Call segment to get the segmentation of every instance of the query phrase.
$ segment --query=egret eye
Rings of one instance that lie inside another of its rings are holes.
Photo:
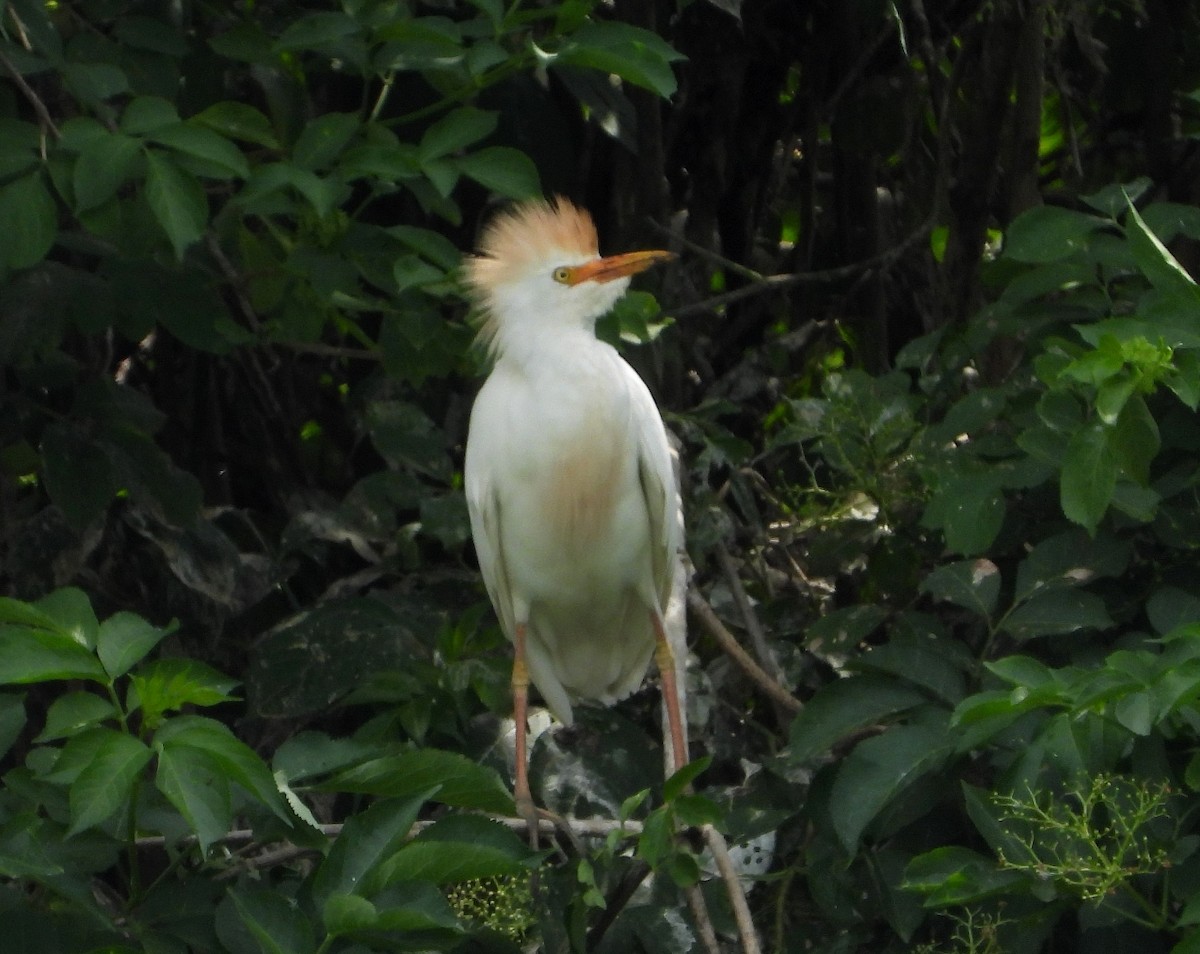
[[[568,284],[571,277],[571,269],[565,266],[561,266],[553,270],[552,279],[556,282],[562,284]]]

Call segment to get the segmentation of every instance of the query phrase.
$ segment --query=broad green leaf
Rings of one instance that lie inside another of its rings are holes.
[[[422,164],[457,152],[475,143],[491,134],[497,126],[499,117],[497,113],[478,109],[474,107],[461,107],[450,112],[436,122],[423,134],[419,147],[419,157]]]
[[[119,488],[109,458],[91,437],[67,423],[52,423],[46,427],[42,437],[41,450],[45,487],[51,499],[63,512],[72,528],[83,531],[110,505]]]
[[[964,474],[949,479],[936,490],[922,519],[922,525],[942,528],[949,551],[967,556],[982,553],[991,545],[1002,526],[1007,510],[998,475]]]
[[[396,852],[409,838],[413,825],[424,802],[434,794],[437,789],[429,789],[410,798],[381,800],[347,819],[338,838],[333,844],[317,871],[312,884],[313,899],[319,906],[339,895],[356,894],[370,897],[383,886],[377,875],[380,865]]]
[[[1187,272],[1146,224],[1131,201],[1126,226],[1126,236],[1138,266],[1146,277],[1155,288],[1165,292],[1188,295],[1196,305],[1200,305],[1200,290]]]
[[[134,176],[141,161],[141,144],[138,139],[119,133],[106,134],[90,140],[82,149],[76,161],[72,177],[76,213],[85,212],[102,204],[114,196],[122,185]]]
[[[1050,635],[1058,635],[1088,629],[1107,630],[1114,625],[1100,597],[1088,592],[1070,589],[1054,589],[1038,593],[1007,615],[1000,623],[1000,628],[1021,640]]]
[[[650,90],[663,97],[672,96],[678,86],[670,64],[684,58],[658,35],[638,27],[616,21],[588,21],[572,34],[561,51],[549,61],[551,66],[564,65],[587,67],[618,76],[624,80]]]
[[[920,590],[931,595],[936,599],[953,603],[985,618],[989,617],[996,607],[1000,591],[1001,575],[997,566],[988,559],[983,558],[975,560],[966,560],[943,565],[934,569],[920,584]]]
[[[203,189],[195,177],[182,169],[166,155],[149,149],[145,154],[147,161],[146,198],[153,214],[171,242],[177,258],[181,260],[189,247],[201,237],[208,220],[208,201]]]
[[[851,660],[847,666],[861,673],[870,673],[897,678],[927,690],[934,696],[951,705],[958,705],[966,691],[966,674],[973,669],[973,660],[962,651],[962,645],[959,641],[918,632],[899,632],[893,626],[888,640]]]
[[[226,949],[237,954],[315,954],[317,949],[313,927],[301,906],[276,888],[242,887],[230,887],[226,900],[218,911],[217,922],[217,933]]]
[[[120,129],[125,133],[136,136],[143,136],[164,127],[180,123],[180,118],[174,104],[164,98],[152,96],[141,96],[132,100],[123,112],[120,123]]]
[[[290,50],[317,49],[334,43],[359,32],[360,28],[352,17],[339,11],[320,11],[305,14],[290,22],[275,44],[277,50]]]
[[[180,813],[196,836],[202,853],[206,854],[209,847],[226,835],[232,822],[232,810],[229,783],[220,763],[203,749],[181,745],[158,747],[158,760],[155,782],[157,787]]]
[[[308,171],[316,171],[328,167],[359,131],[361,124],[357,113],[327,113],[308,123],[294,145],[292,152],[292,161],[297,168]]]
[[[369,930],[377,925],[378,913],[375,905],[363,897],[349,894],[336,894],[329,897],[322,906],[322,918],[327,934],[332,937]]]
[[[54,591],[36,601],[35,607],[53,620],[56,628],[76,641],[79,645],[93,651],[96,647],[100,625],[87,594],[75,587],[66,587]]]
[[[115,678],[124,674],[135,664],[139,662],[167,635],[169,630],[159,629],[137,614],[121,611],[106,619],[100,626],[97,638],[97,653],[110,677]]]
[[[260,757],[251,749],[235,737],[229,728],[216,720],[198,716],[179,716],[164,724],[155,735],[154,744],[161,752],[194,749],[202,752],[217,765],[223,776],[239,785],[286,823],[291,823],[291,816],[275,784],[273,775]]]
[[[84,679],[102,683],[107,683],[107,675],[95,655],[63,632],[5,624],[0,626],[0,643],[5,649],[0,655],[0,684],[11,683],[21,684],[72,679]]]
[[[70,736],[106,720],[116,720],[118,712],[110,700],[93,692],[75,691],[60,696],[52,703],[47,711],[45,724],[41,733],[34,739],[39,743]]]
[[[1021,262],[1044,263],[1059,261],[1085,248],[1090,237],[1100,229],[1111,227],[1112,222],[1103,218],[1053,206],[1037,206],[1023,213],[1011,223],[1005,237],[1003,253],[1005,257]]]
[[[881,734],[859,743],[839,765],[829,798],[829,809],[835,830],[844,848],[853,855],[866,828],[891,801],[919,778],[942,768],[950,756],[951,747],[944,729],[925,725],[891,726]]]
[[[99,728],[94,730],[96,741],[89,763],[72,783],[69,796],[71,823],[67,833],[68,837],[105,821],[126,803],[140,779],[140,773],[151,759],[152,751],[136,737],[114,730]]]
[[[1004,894],[1026,879],[1020,872],[1002,870],[994,859],[960,845],[947,845],[914,857],[905,870],[903,884],[906,889],[920,892],[926,896],[925,906],[932,908],[973,904],[988,898]]]
[[[202,662],[188,658],[170,657],[147,663],[131,676],[132,690],[129,707],[140,707],[143,720],[152,728],[158,725],[164,713],[181,709],[186,705],[211,706],[235,699],[230,693],[239,683]]]
[[[40,174],[24,176],[0,186],[0,244],[0,267],[15,269],[29,268],[41,261],[53,246],[58,231],[56,205]]]
[[[468,155],[456,158],[455,163],[462,174],[499,194],[508,198],[519,199],[540,196],[542,191],[537,168],[524,152],[509,147],[493,146]]]
[[[824,686],[805,705],[792,722],[786,756],[794,764],[806,763],[824,756],[839,741],[862,729],[928,702],[928,697],[917,688],[893,679],[870,674],[841,679]]]
[[[1108,434],[1108,445],[1114,459],[1124,474],[1141,485],[1147,485],[1150,480],[1150,467],[1161,446],[1161,441],[1158,424],[1145,402],[1139,395],[1126,401],[1112,429]]]
[[[1068,518],[1094,534],[1112,499],[1117,479],[1117,464],[1111,449],[1108,429],[1098,421],[1084,425],[1074,433],[1067,444],[1060,477],[1060,498],[1063,511]]]
[[[204,126],[226,137],[273,149],[279,149],[279,143],[269,119],[256,108],[246,103],[230,101],[222,101],[212,105],[189,119],[189,123]]]
[[[1018,565],[1013,604],[1019,604],[1041,590],[1056,587],[1072,587],[1086,584],[1099,578],[1120,576],[1128,565],[1131,551],[1128,544],[1109,533],[1098,533],[1093,538],[1076,528],[1047,538],[1038,543]]]
[[[180,123],[157,130],[148,136],[152,141],[184,156],[201,161],[203,168],[195,170],[214,178],[246,178],[249,174],[248,162],[242,152],[223,136],[202,125],[189,123]]]
[[[1005,681],[1025,689],[1035,689],[1047,684],[1054,683],[1054,671],[1038,660],[1028,656],[1016,655],[985,663],[987,669]]]
[[[83,102],[99,107],[107,100],[130,91],[129,79],[124,71],[114,64],[101,62],[68,62],[60,67],[63,82],[76,98]]]
[[[1168,585],[1157,589],[1146,603],[1146,613],[1155,631],[1161,635],[1165,635],[1182,626],[1200,622],[1200,595],[1177,587]]]
[[[540,857],[532,853],[528,845],[511,830],[498,822],[478,815],[449,815],[439,820],[390,857],[381,868],[380,875],[389,883],[400,881],[429,881],[440,884],[480,878],[522,874]]]
[[[319,787],[325,790],[405,798],[436,787],[435,800],[444,804],[500,814],[512,814],[515,810],[511,795],[497,772],[457,753],[432,749],[425,749],[376,759],[340,772]]]
[[[1153,181],[1148,177],[1143,176],[1127,183],[1112,183],[1103,187],[1089,195],[1080,196],[1080,200],[1095,210],[1116,220],[1124,213],[1131,201],[1136,202],[1153,186]]]

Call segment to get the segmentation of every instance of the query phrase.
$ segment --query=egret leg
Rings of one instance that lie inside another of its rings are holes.
[[[526,657],[526,623],[516,623],[514,635],[514,659],[511,682],[514,701],[515,743],[515,773],[514,794],[517,811],[526,822],[530,846],[537,850],[539,837],[539,821],[528,781],[527,740],[528,726],[528,688],[530,681]]]
[[[683,731],[680,698],[678,690],[674,655],[667,638],[662,618],[656,610],[651,610],[650,615],[656,641],[655,659],[660,675],[664,700],[666,705],[674,765],[674,771],[678,771],[688,764],[689,759],[686,741]]]

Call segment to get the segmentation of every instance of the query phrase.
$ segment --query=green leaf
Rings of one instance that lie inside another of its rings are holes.
[[[587,67],[618,76],[624,80],[652,91],[665,98],[674,94],[678,85],[670,64],[684,58],[658,35],[638,27],[616,21],[588,21],[570,36],[564,48],[550,60],[550,66],[565,65]]]
[[[306,14],[290,22],[275,44],[277,50],[286,50],[319,49],[358,33],[360,28],[353,18],[339,11],[321,11]]]
[[[1100,578],[1120,576],[1127,568],[1130,557],[1130,545],[1110,534],[1102,533],[1090,537],[1077,528],[1047,538],[1038,543],[1018,566],[1013,604],[1020,604],[1042,589],[1079,586]]]
[[[214,104],[190,118],[188,122],[206,127],[223,136],[272,149],[278,149],[280,145],[270,121],[262,112],[247,103],[223,101]]]
[[[130,707],[140,707],[143,720],[152,728],[158,726],[164,713],[181,709],[187,705],[210,706],[233,700],[231,692],[238,682],[198,660],[174,657],[157,660],[146,665],[131,676],[133,691],[130,698]]]
[[[62,695],[53,702],[47,711],[45,724],[41,733],[35,737],[35,742],[44,742],[72,736],[83,730],[104,721],[117,719],[118,712],[111,701],[93,692],[76,691]]]
[[[943,565],[934,569],[920,584],[920,590],[939,600],[950,602],[969,610],[985,618],[989,617],[996,607],[1000,591],[1001,577],[998,567],[988,559],[968,560]]]
[[[1117,463],[1111,451],[1108,429],[1098,421],[1085,425],[1073,434],[1066,447],[1060,478],[1060,499],[1064,514],[1072,521],[1079,524],[1093,534],[1111,502],[1117,479]]]
[[[497,126],[499,117],[497,113],[470,107],[462,107],[452,111],[430,126],[421,138],[418,153],[422,164],[457,152],[475,143],[491,134]]]
[[[146,152],[148,168],[146,183],[146,198],[152,212],[169,239],[178,259],[182,260],[184,253],[202,235],[208,220],[208,202],[203,189],[194,176],[180,168],[173,160],[161,153],[152,150]]]
[[[142,617],[130,612],[121,611],[108,618],[100,625],[97,640],[97,653],[110,677],[115,678],[126,673],[133,665],[141,661],[169,632],[153,626]]]
[[[672,802],[682,795],[695,779],[708,768],[712,760],[711,756],[704,756],[689,763],[674,773],[664,782],[663,793],[664,802]]]
[[[100,205],[112,198],[123,184],[134,176],[141,161],[141,145],[138,139],[119,133],[105,134],[87,142],[81,150],[74,167],[72,180],[75,199],[75,209],[77,213],[83,213]]]
[[[1005,498],[1000,489],[1000,479],[997,475],[965,474],[951,478],[938,487],[928,505],[922,520],[923,525],[942,528],[949,551],[969,556],[983,552],[991,545],[1002,526],[1006,511]]]
[[[500,823],[477,815],[450,815],[441,819],[395,853],[380,870],[387,883],[399,881],[430,881],[440,885],[467,880],[525,873],[537,857],[516,834]]]
[[[327,113],[308,123],[294,145],[292,152],[292,161],[297,168],[308,171],[316,171],[328,167],[344,149],[360,129],[361,124],[357,113],[332,113]]]
[[[159,747],[155,782],[157,787],[180,813],[196,836],[202,854],[206,854],[209,847],[225,836],[232,822],[231,794],[228,781],[219,762],[202,749],[182,745]]]
[[[303,910],[294,900],[275,888],[231,887],[218,913],[217,932],[225,948],[238,954],[313,954],[317,950],[313,928]],[[229,908],[237,917],[230,917]]]
[[[1157,422],[1143,399],[1138,395],[1126,401],[1113,427],[1108,433],[1108,445],[1114,459],[1124,474],[1143,486],[1150,483],[1150,466],[1162,445]]]
[[[105,821],[126,804],[139,780],[141,771],[151,759],[152,751],[138,739],[125,733],[100,727],[91,731],[94,744],[88,764],[71,785],[69,796],[71,823],[67,833],[68,837]]]
[[[319,787],[324,790],[396,797],[407,797],[436,788],[435,801],[457,807],[510,815],[516,810],[511,795],[497,772],[457,753],[432,749],[421,750],[375,759],[338,773]]]
[[[0,656],[0,683],[15,683],[19,684],[71,679],[86,679],[101,683],[107,683],[107,675],[95,655],[63,632],[11,625],[0,625],[0,642],[5,647]]]
[[[823,757],[836,743],[867,726],[883,721],[927,702],[929,698],[916,688],[893,679],[870,674],[839,679],[821,688],[806,704],[793,721],[789,733],[789,745],[785,755],[794,764],[801,764]]]
[[[1085,248],[1093,233],[1112,225],[1110,220],[1054,206],[1037,206],[1023,213],[1012,222],[1005,236],[1003,256],[1020,262],[1043,263],[1059,261]]]
[[[249,168],[246,158],[239,149],[223,136],[202,125],[189,123],[180,123],[159,129],[149,135],[151,140],[184,156],[199,160],[205,168],[199,171],[214,178],[249,177]]]
[[[519,199],[539,196],[543,193],[536,165],[523,152],[509,147],[493,146],[469,155],[456,158],[455,163],[462,174],[499,194],[508,198]]]
[[[142,96],[134,99],[129,103],[121,117],[120,128],[125,133],[136,136],[143,136],[164,127],[180,123],[180,118],[174,104],[164,98],[153,96]]]
[[[53,246],[57,233],[57,212],[54,200],[39,174],[23,176],[0,187],[0,223],[4,224],[0,232],[0,268],[22,269],[31,267],[41,261]]]
[[[338,838],[333,844],[317,871],[312,884],[313,899],[320,906],[332,898],[354,893],[366,896],[374,895],[383,885],[377,874],[381,865],[406,843],[421,807],[437,790],[429,789],[410,798],[381,800],[347,819]]]
[[[1194,303],[1200,304],[1200,290],[1187,272],[1150,229],[1130,201],[1129,206],[1129,216],[1126,223],[1126,236],[1138,266],[1154,288],[1165,292],[1189,295]]]
[[[1001,870],[995,860],[970,849],[956,845],[948,845],[916,856],[905,869],[903,885],[906,890],[918,891],[926,895],[926,907],[942,907],[974,904],[989,898],[1006,894],[1026,879],[1020,872]]]
[[[95,650],[97,643],[100,626],[87,594],[76,587],[66,587],[51,592],[37,601],[34,606],[52,620],[56,628],[61,632],[69,636],[80,645],[90,650]]]
[[[1058,635],[1088,629],[1107,630],[1114,625],[1102,599],[1094,594],[1077,590],[1056,589],[1038,593],[1006,616],[999,626],[1020,640],[1049,635]]]
[[[291,815],[275,784],[273,775],[263,761],[253,750],[237,739],[225,725],[212,719],[198,716],[180,716],[164,724],[155,735],[154,744],[161,752],[193,749],[202,752],[218,766],[221,774],[239,785],[287,824],[291,824]]]
[[[942,768],[952,752],[943,728],[919,725],[889,727],[884,733],[859,743],[838,767],[829,797],[829,809],[835,830],[844,848],[853,855],[866,828],[899,794],[919,778]]]
[[[45,487],[51,499],[63,512],[70,526],[79,531],[86,529],[109,505],[119,489],[108,457],[98,445],[80,429],[65,423],[52,423],[46,427],[42,437],[41,450]]]
[[[345,894],[337,894],[329,897],[322,907],[322,918],[327,934],[332,937],[368,930],[375,926],[378,920],[378,913],[374,904],[360,896]]]

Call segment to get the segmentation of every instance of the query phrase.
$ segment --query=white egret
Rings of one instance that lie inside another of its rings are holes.
[[[527,201],[495,217],[483,232],[478,256],[467,259],[464,277],[484,316],[480,335],[495,363],[472,409],[465,463],[465,488],[478,561],[492,603],[514,651],[512,678],[516,732],[515,798],[536,839],[536,816],[528,782],[526,745],[528,684],[533,681],[554,716],[570,725],[576,699],[612,703],[639,688],[653,654],[660,672],[676,770],[687,762],[674,663],[662,622],[682,541],[682,516],[664,423],[645,383],[611,346],[595,338],[594,324],[625,293],[632,275],[673,256],[665,251],[645,251],[600,258],[594,222],[586,211],[562,199]]]

